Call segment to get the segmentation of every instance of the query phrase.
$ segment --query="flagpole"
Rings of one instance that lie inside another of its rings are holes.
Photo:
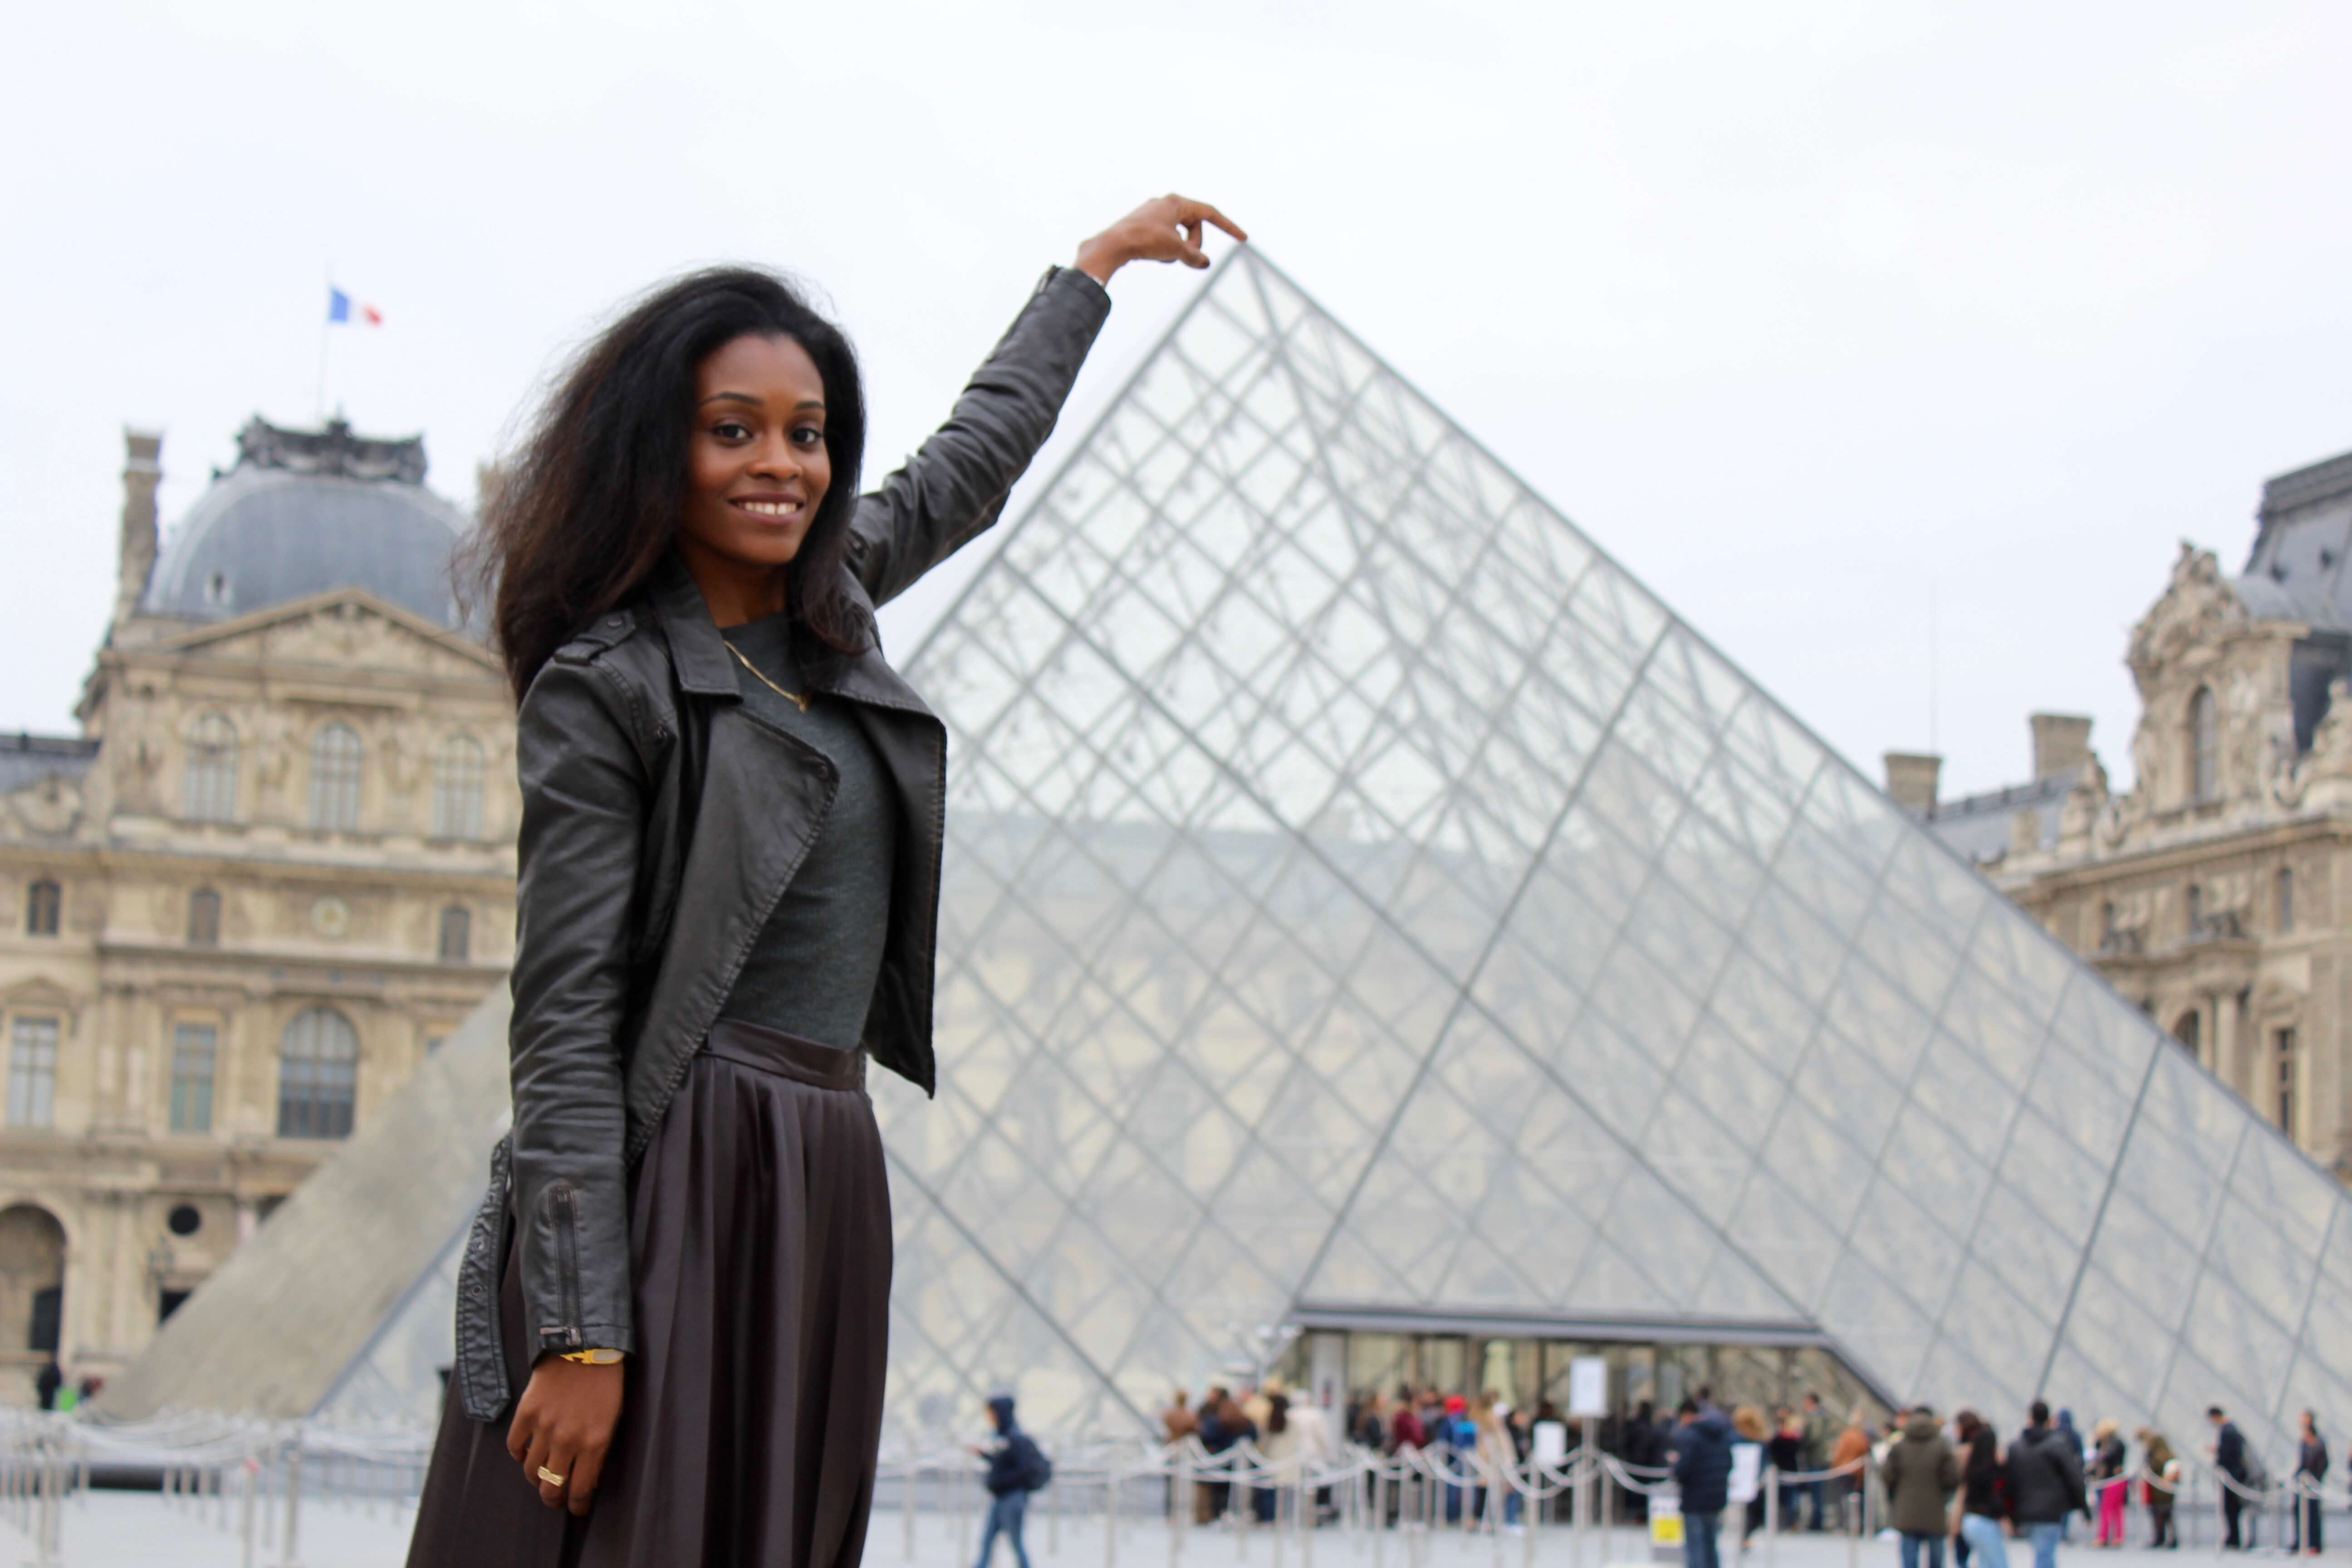
[[[316,405],[316,420],[320,428],[324,428],[326,417],[324,413],[328,374],[329,349],[332,323],[330,311],[322,310],[320,320],[320,336]],[[326,279],[328,300],[331,300],[333,288],[332,265],[329,262]]]

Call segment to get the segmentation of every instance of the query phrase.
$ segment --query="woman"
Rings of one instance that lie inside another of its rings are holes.
[[[1286,1471],[1300,1453],[1299,1436],[1290,1418],[1290,1400],[1286,1393],[1278,1390],[1268,1395],[1267,1418],[1258,1449],[1268,1468],[1278,1476]],[[1280,1482],[1276,1485],[1254,1488],[1253,1503],[1255,1517],[1261,1523],[1272,1523],[1276,1519]]]
[[[2094,1544],[2100,1547],[2121,1547],[2125,1543],[2126,1489],[2126,1449],[2118,1434],[2118,1424],[2114,1418],[2103,1418],[2095,1425],[2092,1463],[2088,1471],[2088,1480],[2096,1492],[2098,1523]]]
[[[2135,1434],[2142,1447],[2143,1492],[2151,1518],[2151,1549],[2178,1549],[2179,1540],[2174,1522],[2174,1511],[2181,1474],[2181,1464],[2162,1434],[2150,1427],[2142,1427]]]
[[[1754,1534],[1762,1527],[1766,1510],[1761,1478],[1764,1451],[1770,1434],[1763,1410],[1755,1405],[1741,1405],[1735,1409],[1731,1423],[1736,1436],[1732,1447],[1732,1469],[1728,1500],[1744,1504],[1743,1526],[1739,1544],[1740,1552],[1744,1555]]]
[[[2310,1555],[2319,1555],[2322,1549],[2322,1499],[2319,1493],[2329,1466],[2328,1447],[2316,1429],[2315,1414],[2307,1408],[2301,1413],[2297,1467],[2294,1475],[2297,1489],[2294,1516],[2296,1527],[2294,1549]]]
[[[1148,204],[1081,247],[1075,269],[1050,272],[938,435],[874,496],[856,496],[865,407],[855,357],[843,335],[773,275],[732,268],[689,275],[650,294],[592,343],[560,384],[483,520],[478,565],[520,712],[517,758],[523,801],[511,1034],[513,1121],[461,1266],[457,1365],[411,1547],[412,1564],[854,1563],[864,1541],[879,1435],[891,1237],[883,1156],[863,1083],[866,1055],[928,1089],[945,731],[881,658],[871,613],[986,527],[1049,431],[1109,306],[1103,284],[1129,259],[1205,261],[1205,225],[1240,233],[1211,207],[1172,196]]]
[[[1776,1473],[1776,1521],[1778,1529],[1785,1533],[1794,1529],[1798,1501],[1804,1494],[1805,1482],[1788,1479],[1803,1473],[1806,1430],[1801,1417],[1785,1405],[1776,1412],[1776,1423],[1767,1447],[1767,1460]]]
[[[1954,1420],[1960,1447],[1960,1486],[1955,1505],[1956,1534],[1975,1568],[2008,1568],[2002,1522],[2006,1510],[2002,1497],[2005,1458],[1995,1432],[1972,1410],[1963,1409]]]

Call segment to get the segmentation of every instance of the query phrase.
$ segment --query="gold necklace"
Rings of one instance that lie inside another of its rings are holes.
[[[787,690],[761,671],[731,642],[722,637],[730,651],[743,667],[763,684],[782,697],[792,702],[803,713],[807,712],[812,705],[809,696]]]

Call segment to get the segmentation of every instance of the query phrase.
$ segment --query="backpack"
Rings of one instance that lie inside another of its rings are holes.
[[[1011,1437],[1020,1489],[1024,1492],[1036,1492],[1050,1485],[1053,1476],[1053,1464],[1026,1432],[1017,1432]]]
[[[2250,1443],[2244,1443],[2242,1448],[2244,1475],[2241,1484],[2249,1489],[2257,1492],[2265,1491],[2270,1488],[2271,1479],[2258,1454]]]

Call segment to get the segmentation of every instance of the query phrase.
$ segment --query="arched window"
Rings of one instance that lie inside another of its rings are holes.
[[[332,1008],[314,1007],[299,1014],[288,1026],[281,1037],[278,1134],[282,1137],[338,1139],[349,1136],[352,1127],[359,1047],[357,1033],[347,1018]]]
[[[2200,688],[2193,698],[2190,707],[2191,775],[2193,801],[2203,803],[2218,798],[2219,778],[2218,703],[2210,688]]]
[[[236,815],[239,740],[231,721],[216,710],[201,713],[187,732],[184,790],[184,815],[191,820],[232,822]]]
[[[450,907],[440,912],[438,934],[438,956],[443,963],[464,963],[468,959],[470,942],[470,913],[465,908]]]
[[[469,736],[453,732],[443,739],[436,754],[432,829],[434,837],[458,839],[478,839],[481,835],[485,765],[482,747]]]
[[[324,830],[351,831],[357,828],[360,805],[362,745],[360,737],[351,727],[339,721],[322,727],[314,739],[311,756],[310,806],[311,826]]]
[[[62,896],[61,885],[54,879],[44,878],[32,882],[27,892],[25,931],[30,936],[54,936],[58,934],[61,918]]]
[[[191,894],[188,906],[187,943],[194,946],[217,946],[219,942],[222,904],[220,893],[211,889],[199,889]]]

